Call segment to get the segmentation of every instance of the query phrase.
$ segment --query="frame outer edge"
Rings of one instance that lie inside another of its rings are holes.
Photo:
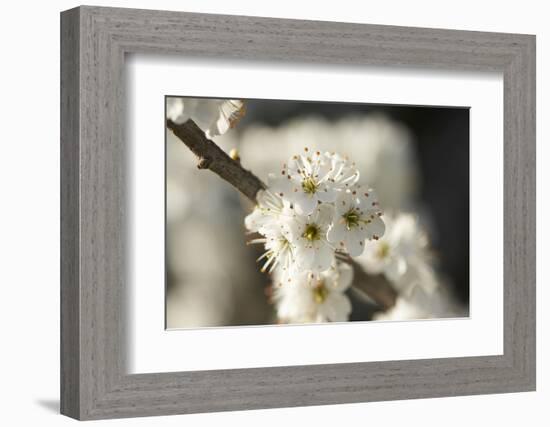
[[[536,100],[536,71],[535,36],[522,36],[522,43],[504,72],[504,115],[505,119],[504,126],[504,228],[509,232],[504,234],[504,325],[504,352],[511,365],[511,380],[516,386],[517,391],[536,391],[536,182],[536,124],[535,120]]]
[[[79,152],[80,143],[80,12],[77,8],[62,12],[60,16],[61,24],[60,42],[61,50],[60,74],[61,79],[60,92],[61,101],[60,116],[61,120],[60,137],[60,185],[61,189],[60,208],[61,251],[60,266],[61,289],[60,298],[61,323],[60,338],[60,413],[79,420],[81,413],[80,356],[80,245],[79,231],[80,225],[79,206],[80,190],[79,192],[80,166]]]
[[[505,106],[506,131],[512,143],[505,155],[505,175],[510,203],[509,222],[513,235],[509,252],[514,254],[509,267],[513,275],[505,302],[505,328],[514,328],[505,337],[505,357],[457,359],[461,369],[444,369],[450,360],[405,361],[395,366],[388,362],[380,362],[381,373],[367,370],[360,376],[363,365],[330,367],[334,375],[325,373],[326,367],[306,366],[302,368],[225,371],[120,376],[124,363],[116,337],[124,330],[120,326],[121,314],[116,312],[124,284],[116,275],[122,266],[106,255],[122,253],[118,240],[125,212],[116,202],[125,190],[121,186],[106,194],[101,193],[113,182],[123,183],[124,175],[112,170],[123,153],[115,146],[121,135],[117,129],[101,126],[117,113],[121,100],[111,90],[120,91],[120,57],[128,44],[132,50],[171,53],[188,53],[201,46],[204,27],[216,28],[206,47],[215,53],[217,39],[231,19],[247,24],[251,39],[264,44],[263,36],[255,34],[257,26],[271,28],[277,24],[290,26],[295,34],[298,21],[277,19],[90,7],[85,6],[62,13],[61,200],[62,223],[61,308],[62,314],[61,365],[62,413],[77,419],[97,419],[327,404],[532,390],[535,386],[535,336],[534,332],[535,274],[535,184],[534,180],[535,140],[535,58],[534,37],[514,34],[473,33],[457,31],[341,24],[359,44],[347,42],[348,53],[335,55],[343,61],[353,52],[371,53],[375,57],[385,49],[378,40],[387,40],[392,51],[387,60],[391,64],[403,46],[410,46],[410,39],[421,38],[425,44],[423,57],[407,56],[414,64],[432,63],[445,46],[450,49],[458,43],[462,46],[442,66],[457,64],[468,69],[503,70],[509,71],[508,88],[511,95]],[[306,21],[314,37],[307,45],[316,53],[326,46],[317,42],[339,28],[336,24]],[[296,52],[270,41],[268,53],[259,55],[292,59]],[[281,371],[290,379],[284,397],[265,390],[266,385],[277,384]],[[176,41],[182,31],[189,30],[201,40],[184,49]],[[425,381],[456,379],[460,382],[449,387],[436,381],[438,393]],[[490,55],[486,58],[469,51],[470,45]],[[230,47],[235,57],[247,57],[240,49]],[[306,61],[322,62],[327,58],[311,55]],[[373,31],[377,34],[375,42],[363,43]],[[313,381],[319,369],[323,380],[317,384]],[[277,33],[277,38],[284,42],[288,35]],[[112,263],[105,268],[100,264],[107,259]],[[398,31],[399,38],[385,34]],[[440,379],[436,370],[449,377]],[[422,368],[411,376],[409,370]],[[463,47],[467,36],[468,49]],[[254,52],[262,53],[257,45]]]
[[[530,268],[532,277],[531,275],[528,285],[531,293],[528,305],[531,309],[528,328],[530,332],[528,345],[531,349],[531,353],[528,358],[527,371],[528,377],[529,389],[533,391],[537,391],[536,364],[537,354],[536,311],[537,307],[536,300],[536,281],[537,277],[536,268],[537,263],[536,228],[536,149],[536,107],[537,103],[536,98],[536,35],[529,36],[528,51],[528,70],[526,75],[528,83],[528,87],[527,92],[528,96],[527,105],[528,113],[527,118],[528,122],[527,129],[528,133],[530,170],[529,205],[528,209],[531,213],[528,230],[532,237],[530,241],[530,255],[532,256]]]
[[[521,297],[524,299],[524,308],[523,317],[525,324],[523,358],[526,390],[536,391],[536,36],[526,36],[525,46],[517,60],[521,65],[517,78],[524,91],[519,113],[523,116],[520,140],[516,142],[521,152],[520,174],[523,179],[522,184],[523,200],[521,212],[517,214],[518,218],[523,218],[522,233],[525,240],[523,274],[522,278],[525,295]]]

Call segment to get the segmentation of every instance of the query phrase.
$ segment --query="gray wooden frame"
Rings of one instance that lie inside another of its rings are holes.
[[[490,393],[529,391],[535,389],[535,36],[507,34],[214,15],[174,12],[90,7],[84,6],[61,13],[61,413],[79,419],[92,419],[299,406]],[[504,73],[504,354],[499,356],[436,359],[128,375],[125,370],[125,290],[127,273],[126,250],[126,193],[124,109],[125,99],[124,54],[137,52],[240,59],[254,59],[356,66],[365,64],[424,67],[455,70],[490,70]]]

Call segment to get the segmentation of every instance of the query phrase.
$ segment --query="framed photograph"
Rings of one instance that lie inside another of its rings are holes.
[[[61,413],[80,420],[344,403],[535,390],[535,36],[476,32],[81,6],[61,13]]]

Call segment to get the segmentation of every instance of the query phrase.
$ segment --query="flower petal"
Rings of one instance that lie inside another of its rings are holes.
[[[317,198],[307,194],[302,191],[292,192],[294,196],[293,199],[295,207],[296,212],[301,215],[308,215],[312,213],[317,205]]]
[[[364,238],[358,233],[349,232],[346,236],[344,241],[346,249],[350,256],[355,257],[361,255],[363,252],[365,247]]]
[[[321,226],[328,228],[328,225],[331,224],[334,218],[334,206],[327,204],[323,204],[318,207],[315,213],[315,222]]]
[[[302,157],[297,155],[295,155],[288,160],[287,165],[288,174],[292,176],[293,178],[296,177],[301,177],[300,172],[301,172],[303,168]]]
[[[322,202],[331,203],[335,201],[338,195],[337,191],[333,188],[327,185],[321,185],[319,189],[315,193],[318,199],[322,201]]]
[[[339,292],[344,292],[351,284],[353,277],[354,272],[352,267],[348,264],[344,263],[339,263],[338,268],[336,279],[334,283],[334,289]]]
[[[317,271],[324,271],[329,269],[333,263],[334,259],[334,250],[328,245],[326,243],[322,243],[317,246],[315,260],[313,267],[312,265],[312,270]]]
[[[340,215],[343,215],[356,206],[353,195],[347,191],[342,191],[338,193],[338,196],[335,203],[336,212]]]
[[[266,216],[262,213],[260,209],[256,208],[250,214],[245,217],[244,223],[247,230],[252,232],[256,232],[265,224],[266,220]]]
[[[403,257],[399,256],[392,259],[386,266],[384,271],[387,278],[392,281],[398,281],[400,277],[406,273],[407,269],[407,262]]]
[[[333,322],[344,322],[348,320],[352,309],[350,299],[344,294],[336,292],[332,292],[330,296],[327,300],[323,306],[323,310],[328,321]]]
[[[292,182],[284,177],[274,176],[272,173],[268,178],[268,186],[270,190],[276,195],[280,197],[288,199],[292,192]]]
[[[182,98],[177,98],[169,97],[167,99],[166,110],[167,118],[177,124],[182,124],[186,122],[189,118],[189,116],[185,110],[184,103]]]
[[[348,231],[345,225],[339,221],[333,223],[329,230],[327,234],[327,240],[335,245],[338,250],[341,247],[340,242],[344,242],[346,235]]]
[[[315,264],[316,252],[313,247],[301,245],[297,247],[296,254],[296,260],[295,258],[296,267],[299,271],[312,270]]]
[[[376,240],[382,238],[385,232],[385,225],[382,219],[376,214],[372,214],[370,220],[371,222],[367,224],[366,228],[367,230],[367,238]]]
[[[189,99],[185,101],[186,107],[193,108],[188,113],[193,121],[203,130],[208,138],[212,138],[214,136],[219,135],[218,128],[218,122],[220,119],[219,100],[202,100],[198,99],[192,104]]]

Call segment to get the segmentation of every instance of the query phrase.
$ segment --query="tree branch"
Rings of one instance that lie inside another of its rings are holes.
[[[350,258],[350,260],[346,262],[352,266],[354,273],[352,286],[357,289],[366,294],[382,308],[386,310],[394,306],[397,298],[397,292],[386,278],[382,274],[374,275],[368,275],[365,271],[358,263]]]
[[[232,159],[217,145],[206,137],[203,131],[191,120],[181,124],[176,124],[170,120],[167,120],[167,126],[198,158],[197,168],[202,169],[208,169],[215,173],[233,186],[253,202],[256,203],[256,195],[259,190],[266,188],[262,181],[252,173],[241,166],[239,162]]]
[[[251,172],[243,168],[239,161],[234,160],[230,157],[212,141],[207,138],[202,130],[191,120],[181,124],[177,124],[167,119],[167,126],[198,158],[197,168],[210,170],[232,185],[255,204],[258,191],[266,188],[265,184]],[[395,305],[397,293],[389,281],[382,275],[373,276],[366,273],[360,265],[348,256],[339,256],[340,260],[351,265],[354,271],[354,277],[352,286],[367,294],[370,298],[384,309],[389,309]]]

